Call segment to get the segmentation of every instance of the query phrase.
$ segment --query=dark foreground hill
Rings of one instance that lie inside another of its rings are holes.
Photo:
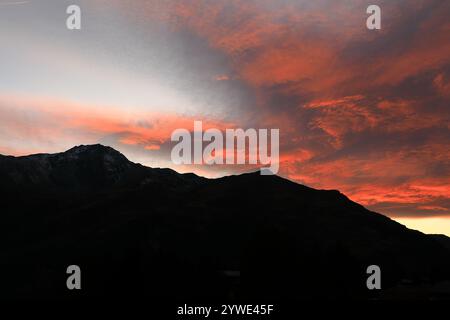
[[[175,299],[181,301],[251,299],[307,299],[322,298],[345,299],[387,299],[404,298],[429,299],[450,298],[447,282],[450,278],[450,251],[446,245],[448,238],[430,236],[408,229],[384,216],[370,211],[353,202],[337,191],[315,190],[275,176],[263,176],[253,173],[210,180],[191,174],[180,174],[168,169],[154,169],[130,162],[116,150],[99,145],[76,147],[60,154],[42,154],[23,157],[0,157],[0,190],[2,194],[0,236],[2,283],[0,291],[2,297],[23,298],[113,297],[117,298],[148,297]],[[73,263],[82,269],[82,290],[78,292],[66,290],[66,268]],[[366,286],[366,267],[373,264],[380,265],[382,273],[382,290],[369,291]]]

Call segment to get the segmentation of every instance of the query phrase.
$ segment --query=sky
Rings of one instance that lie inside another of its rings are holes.
[[[34,0],[26,1],[0,0],[0,153],[16,156],[42,152],[61,152],[75,145],[98,143],[112,146],[126,155],[130,160],[154,167],[169,167],[181,172],[193,172],[211,178],[248,171],[250,166],[173,165],[170,158],[172,131],[178,128],[193,129],[194,120],[202,120],[204,128],[280,128],[280,176],[318,189],[337,189],[356,202],[423,232],[450,234],[450,2],[445,0],[381,0],[377,1],[351,0],[242,0],[124,1],[114,0],[64,1]],[[381,7],[381,30],[366,29],[366,7],[375,3]],[[71,3],[81,7],[81,30],[68,30],[66,9]]]

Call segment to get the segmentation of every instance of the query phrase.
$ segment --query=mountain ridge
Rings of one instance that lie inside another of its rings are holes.
[[[133,163],[111,147],[97,146],[76,146],[41,163],[34,157],[0,159],[0,188],[4,195],[0,248],[5,258],[0,264],[11,277],[11,281],[0,293],[12,292],[16,296],[67,296],[61,271],[75,261],[92,272],[87,291],[88,296],[122,294],[175,296],[179,298],[216,296],[225,299],[230,295],[242,298],[353,298],[386,298],[390,289],[402,288],[394,297],[403,297],[403,282],[411,283],[419,296],[436,297],[431,289],[423,290],[450,278],[450,251],[439,239],[407,228],[383,215],[368,210],[335,190],[317,190],[277,176],[263,176],[256,172],[213,179],[180,174],[170,169],[151,168]],[[365,287],[366,267],[372,264],[380,265],[383,272],[383,285],[388,291],[372,292]],[[229,270],[240,270],[239,283],[227,276]],[[148,293],[144,287],[151,285],[157,291]],[[118,283],[110,283],[111,278],[117,279]],[[114,158],[105,160],[105,154]]]

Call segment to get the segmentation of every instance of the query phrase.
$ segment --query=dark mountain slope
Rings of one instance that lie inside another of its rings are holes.
[[[432,235],[428,235],[437,241],[445,247],[450,250],[450,238],[447,236],[440,234],[430,234]]]
[[[124,155],[112,148],[100,145],[93,145],[85,146],[81,145],[62,153],[52,154],[39,154],[21,157],[0,156],[0,188],[6,191],[10,190],[51,191],[73,192],[78,191],[84,192],[89,191],[131,188],[156,182],[164,187],[173,187],[180,188],[179,184],[192,183],[203,179],[194,175],[181,175],[170,169],[154,169],[130,162]]]
[[[144,296],[179,298],[183,301],[197,297],[214,299],[247,298],[350,298],[354,299],[383,298],[385,291],[368,291],[365,284],[367,277],[365,272],[368,265],[377,264],[382,268],[383,289],[396,288],[404,282],[414,288],[423,288],[450,279],[450,253],[436,238],[408,229],[384,216],[367,210],[336,191],[315,190],[275,176],[263,176],[253,173],[210,180],[191,175],[181,175],[171,170],[147,168],[130,162],[122,155],[111,148],[96,145],[77,147],[60,154],[23,157],[1,157],[0,174],[5,199],[2,212],[1,245],[3,274],[9,275],[1,289],[3,295],[17,297],[117,296],[121,297]],[[65,289],[65,268],[71,264],[79,264],[83,271],[84,289],[78,294]],[[401,298],[404,290],[400,289],[388,297]],[[432,292],[426,291],[426,298],[434,297]]]

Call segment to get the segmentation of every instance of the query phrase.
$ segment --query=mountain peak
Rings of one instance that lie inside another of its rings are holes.
[[[121,180],[125,173],[133,164],[120,152],[110,147],[99,144],[92,145],[82,145],[76,146],[64,152],[52,154],[38,154],[15,158],[8,158],[3,161],[3,169],[0,173],[2,180],[2,185],[8,188],[14,186],[24,188],[31,188],[34,186],[52,188],[50,187],[76,189],[89,189],[114,185]]]
[[[94,156],[103,158],[104,162],[108,164],[118,164],[116,163],[124,164],[130,162],[123,154],[111,147],[100,144],[94,144],[90,145],[79,145],[71,148],[61,154],[70,158],[79,158],[80,156],[84,157],[88,156],[89,157]]]
[[[122,156],[125,157],[120,152],[113,148],[109,146],[107,146],[100,144],[92,144],[88,145],[82,145],[74,146],[63,153],[76,154],[87,152],[93,152],[114,153]]]

